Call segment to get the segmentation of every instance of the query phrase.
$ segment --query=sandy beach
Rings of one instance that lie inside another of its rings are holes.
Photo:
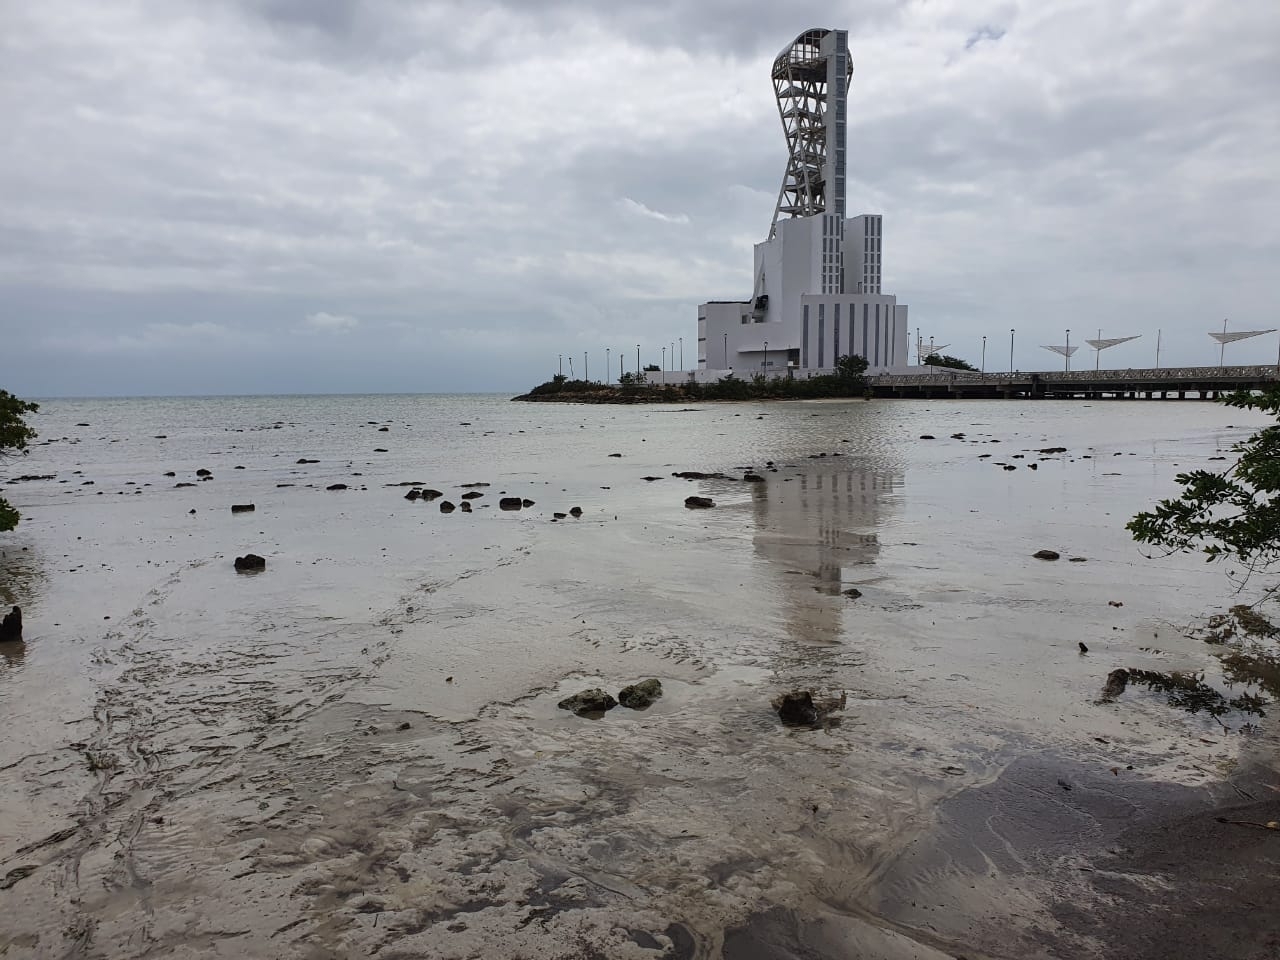
[[[1280,857],[1280,781],[1271,711],[1239,708],[1243,692],[1266,704],[1277,691],[1223,667],[1222,653],[1267,644],[1238,625],[1224,643],[1206,643],[1212,617],[1255,596],[1197,557],[1145,557],[1123,528],[1129,516],[1174,491],[1173,474],[1221,458],[1263,420],[1209,403],[819,402],[629,407],[512,404],[498,397],[372,396],[46,401],[33,421],[40,443],[6,468],[5,496],[24,513],[21,527],[0,537],[0,603],[23,607],[26,643],[0,648],[0,914],[0,957],[779,958],[1274,957],[1280,938],[1273,904]],[[1147,685],[1104,699],[1106,676],[1115,669],[1202,674],[1222,706],[1190,712]],[[556,704],[586,687],[610,690],[656,677],[664,693],[650,708],[576,717]],[[811,728],[781,724],[770,700],[793,688],[844,693],[845,706]],[[232,561],[250,552],[266,559],[265,571],[237,574]],[[517,511],[498,508],[504,495],[533,502]],[[712,498],[712,509],[686,509],[689,495]]]

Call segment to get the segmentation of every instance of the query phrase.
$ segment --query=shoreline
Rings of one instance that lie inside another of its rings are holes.
[[[246,955],[357,954],[392,947],[434,958],[552,953],[743,960],[809,947],[813,956],[844,960],[855,943],[867,957],[1021,956],[1008,931],[1047,956],[1089,956],[1136,915],[1156,921],[1147,886],[1173,883],[1164,905],[1192,907],[1235,862],[1261,867],[1211,828],[1179,848],[1191,861],[1179,872],[1157,858],[1170,828],[1232,809],[1235,785],[1261,798],[1274,764],[1274,734],[1229,733],[1137,686],[1111,705],[1095,702],[1108,669],[1211,666],[1210,649],[1166,620],[1215,608],[1197,558],[1189,590],[1178,567],[1136,562],[1115,520],[1080,513],[1105,493],[1118,513],[1147,494],[1144,486],[1120,487],[1129,440],[1086,449],[1081,430],[1035,471],[998,469],[983,453],[1016,465],[1068,425],[933,421],[939,442],[898,446],[857,440],[865,434],[914,439],[926,422],[911,410],[865,416],[860,401],[782,409],[761,421],[711,406],[699,416],[519,414],[496,400],[443,426],[409,440],[422,409],[348,417],[360,425],[333,441],[327,415],[276,431],[274,407],[141,468],[113,434],[23,465],[34,474],[82,469],[98,486],[36,484],[19,537],[43,600],[31,606],[26,661],[0,672],[4,696],[27,738],[46,730],[32,711],[50,711],[52,746],[7,756],[6,820],[19,816],[0,874],[35,864],[0,895],[14,926],[8,948],[56,952],[64,929],[87,931],[86,949],[123,955],[189,949],[226,930]],[[598,721],[566,716],[556,702],[587,686],[611,688],[659,676],[665,696],[647,712],[614,710]],[[824,686],[849,692],[839,725],[813,730],[782,727],[768,702],[780,689]],[[419,477],[455,496],[489,482],[470,517],[403,499],[405,477]],[[1223,444],[1213,435],[1126,464],[1132,478],[1210,454]],[[76,685],[43,705],[20,699],[61,682],[52,656],[73,658]],[[1069,524],[1042,510],[1037,484],[1077,497]],[[264,575],[236,576],[229,560],[251,546],[268,558]],[[941,536],[933,519],[961,502],[964,537]],[[1151,839],[1123,863],[1110,852],[1129,829]],[[526,494],[536,505],[508,515],[495,508],[500,492]],[[1269,919],[1242,911],[1233,932],[1267,935]],[[171,484],[209,463],[215,479],[181,491]],[[762,460],[763,484],[718,477]],[[182,475],[135,496],[120,496],[173,466]],[[686,493],[712,496],[714,510],[686,511]],[[1064,550],[1058,565],[1030,558],[1045,544]],[[364,451],[376,444],[404,452],[390,464]],[[226,504],[253,501],[258,512],[231,519]],[[131,441],[134,450],[166,447],[168,440]],[[1126,956],[1165,956],[1138,942]],[[58,887],[72,861],[83,878]],[[369,488],[325,491],[332,479]],[[581,520],[553,516],[580,504]]]

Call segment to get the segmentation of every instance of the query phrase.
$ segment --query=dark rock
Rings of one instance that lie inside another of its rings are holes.
[[[1042,448],[1035,451],[1042,454],[1058,454],[1067,452],[1067,448],[1063,447],[1050,447],[1048,448]]]
[[[661,683],[657,679],[651,678],[623,688],[618,695],[618,701],[621,705],[633,709],[645,709],[663,694]]]
[[[189,482],[181,482],[176,484],[175,483],[175,488],[180,488],[193,487],[197,484]]]
[[[746,473],[743,477],[743,482],[764,482],[764,477],[754,473]]]
[[[662,479],[661,477],[653,476],[646,476],[642,478],[642,479],[648,482],[656,481]]]
[[[162,474],[166,477],[175,477],[176,473],[173,471],[169,471]]]
[[[248,504],[235,504],[231,505],[231,513],[255,512],[255,504],[250,503]]]
[[[926,435],[920,435],[919,439],[924,440],[933,440],[937,438],[933,435],[924,434]]]
[[[467,492],[462,495],[462,499],[466,500],[479,498],[484,496],[484,494],[480,492],[472,490]]]
[[[1069,558],[1069,563],[1082,563],[1087,562],[1087,558],[1083,557],[1073,557]]]
[[[621,458],[623,454],[619,453],[612,453],[607,456],[614,458]]]
[[[212,476],[212,471],[208,469],[203,468],[196,470],[196,477],[205,477]]]
[[[789,725],[816,727],[824,723],[832,711],[841,710],[846,706],[846,695],[843,691],[838,694],[818,695],[816,698],[812,690],[794,690],[775,697],[772,701],[773,708],[777,711],[782,722]]]
[[[553,512],[553,519],[558,520],[562,520],[567,518],[568,514],[563,512]]]
[[[375,448],[373,452],[384,453],[389,452],[387,448]]]
[[[705,509],[714,507],[715,503],[711,498],[699,496],[690,496],[683,502],[687,509]]]
[[[310,459],[302,458],[298,460],[297,459],[296,464],[314,464],[321,462],[317,459]]]
[[[520,510],[523,505],[522,499],[518,497],[501,497],[499,503],[500,509],[509,511]]]
[[[378,432],[389,432],[389,428],[384,426],[385,427],[380,427]]]
[[[1086,654],[1090,651],[1086,644],[1082,642],[1078,642],[1079,652],[1082,654]]]
[[[405,495],[405,499],[412,501],[419,499],[422,495],[421,491],[417,489],[410,489]]]
[[[1038,470],[1038,463],[1031,463],[1027,465],[1028,469],[1034,470]]]
[[[672,476],[690,480],[705,479],[728,479],[723,473],[706,473],[695,471],[680,471],[678,472],[673,472]]]
[[[562,700],[557,704],[558,708],[568,710],[579,716],[604,713],[617,705],[617,701],[607,692],[599,688],[592,688],[578,693]]]
[[[574,517],[577,518],[582,516],[583,512],[582,508],[575,506],[569,510],[569,514]]]
[[[337,483],[326,486],[326,490],[331,491],[339,491],[348,489],[348,485],[341,483]]]
[[[0,619],[0,642],[22,642],[22,618],[21,609],[15,605],[10,612],[4,615],[3,619]]]
[[[843,591],[843,595],[851,599],[857,599],[862,596],[862,592],[856,588],[850,588]]]
[[[1125,692],[1129,679],[1129,671],[1122,668],[1111,671],[1108,675],[1106,683],[1103,689],[1103,700],[1111,700]]]
[[[456,509],[455,504],[447,500],[442,500],[439,507],[441,513],[452,513]]]
[[[234,567],[236,571],[245,572],[251,572],[265,570],[266,562],[263,557],[251,553],[241,557],[235,558]]]
[[[470,501],[465,501],[465,500],[461,502],[459,509],[463,512],[473,512],[472,505]]]
[[[535,502],[530,499],[526,498],[521,501],[522,508],[528,508],[534,506]]]
[[[1033,554],[1033,557],[1041,560],[1054,561],[1059,559],[1060,555],[1058,552],[1047,549],[1042,549]]]
[[[433,489],[424,489],[419,492],[424,502],[431,502],[443,496],[443,492]]]
[[[411,724],[406,721],[398,725],[397,730],[400,731],[406,731],[411,729]]]
[[[1007,464],[1002,464],[1004,471],[1011,471],[1017,469],[1017,465]]]
[[[458,485],[463,489],[472,488],[488,487],[492,485],[487,482],[472,482]]]

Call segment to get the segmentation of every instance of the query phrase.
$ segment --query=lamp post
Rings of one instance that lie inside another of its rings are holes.
[[[1070,331],[1068,327],[1066,330],[1066,344],[1064,358],[1064,372],[1069,372],[1070,368]]]
[[[980,373],[985,377],[985,355],[987,338],[984,334],[982,338],[982,357],[980,367]]]
[[[921,352],[922,344],[921,331],[919,327],[917,327],[917,366],[922,365],[923,359]]]
[[[724,358],[725,370],[729,369],[727,361],[727,331],[724,335]]]
[[[1162,330],[1158,328],[1157,336],[1157,340],[1155,364],[1155,369],[1160,370],[1160,351]]]
[[[1225,349],[1225,335],[1227,331],[1227,319],[1224,319],[1223,324],[1223,332],[1224,336],[1220,348],[1220,360],[1219,369],[1222,370],[1224,361]]]
[[[638,344],[636,346],[637,354],[636,373],[638,379],[640,375],[640,345]]]
[[[764,340],[764,357],[762,361],[762,371],[767,377],[768,355],[768,341]]]
[[[1100,369],[1100,360],[1101,346],[1096,350],[1095,359],[1095,373]],[[1099,327],[1097,338],[1100,343],[1102,339],[1101,335],[1102,331]]]
[[[1014,370],[1014,339],[1015,329],[1011,327],[1010,334],[1010,364],[1009,366],[1011,376]]]
[[[679,358],[680,362],[679,366],[679,370],[684,371],[683,362],[683,337],[678,337],[679,345]]]
[[[559,375],[563,375],[563,354],[560,354],[558,360],[559,358]]]
[[[661,348],[662,350],[662,369],[661,378],[663,383],[665,384],[665,377],[667,357],[667,347],[665,346]]]
[[[584,381],[589,381],[588,357],[588,353],[584,350]]]
[[[611,369],[610,365],[611,361],[610,356],[610,348],[606,348],[606,379],[610,374]]]

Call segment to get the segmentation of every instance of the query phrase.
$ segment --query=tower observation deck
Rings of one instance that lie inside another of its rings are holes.
[[[804,32],[778,54],[772,66],[772,79],[781,122],[788,145],[788,160],[768,237],[774,238],[779,219],[811,216],[828,212],[843,220],[845,216],[846,126],[847,95],[852,66],[848,51],[847,30],[811,29]]]

